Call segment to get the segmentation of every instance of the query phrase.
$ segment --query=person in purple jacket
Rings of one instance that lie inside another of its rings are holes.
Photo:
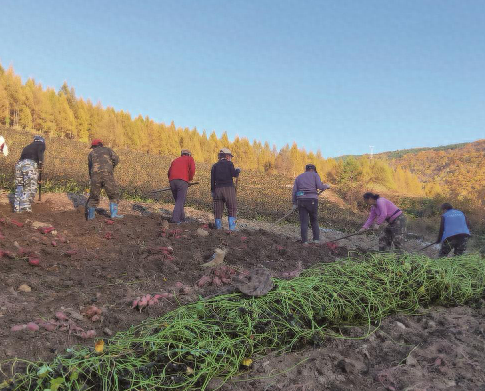
[[[307,163],[305,172],[301,174],[295,179],[292,195],[293,209],[298,209],[299,213],[301,228],[301,240],[304,245],[308,245],[308,226],[309,220],[311,225],[313,234],[313,243],[318,244],[319,240],[318,209],[318,197],[320,192],[330,188],[328,184],[323,184],[317,172],[315,165]]]
[[[364,200],[371,208],[369,216],[366,222],[359,232],[363,232],[371,227],[376,230],[380,228],[384,222],[388,223],[379,239],[379,251],[386,251],[390,250],[393,243],[396,252],[402,252],[405,239],[406,227],[406,218],[400,209],[390,201],[376,194],[368,192],[363,195]]]

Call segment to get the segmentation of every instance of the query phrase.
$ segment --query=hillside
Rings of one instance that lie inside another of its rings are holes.
[[[241,217],[275,220],[285,214],[291,207],[291,190],[293,179],[285,175],[263,173],[256,170],[243,170],[239,180],[238,197],[238,212]],[[46,141],[47,145],[44,172],[44,190],[80,193],[89,192],[89,182],[87,166],[87,157],[90,150],[86,143],[59,137],[47,137]],[[127,149],[114,148],[121,159],[114,173],[124,198],[139,200],[147,199],[147,195],[151,190],[163,188],[168,185],[167,173],[171,161],[170,157],[144,153]],[[7,140],[10,152],[9,156],[0,158],[0,187],[13,190],[14,176],[14,166],[24,146],[31,142],[33,133],[0,126],[0,132]],[[356,215],[332,190],[322,195],[320,213],[329,227],[338,227],[343,229],[356,226]],[[188,205],[205,210],[212,210],[212,200],[210,194],[210,164],[198,163],[195,179],[201,184],[191,187],[187,199]],[[161,201],[172,202],[171,192],[158,193]],[[295,213],[292,219],[296,219]]]
[[[453,199],[470,202],[474,205],[483,207],[485,195],[485,139],[470,143],[450,145],[450,146],[419,150],[410,150],[406,153],[402,151],[390,152],[382,155],[388,158],[389,163],[395,167],[400,167],[413,173],[426,185],[428,195],[433,196],[443,195]]]
[[[411,154],[417,154],[421,152],[428,151],[446,151],[464,147],[470,143],[458,143],[456,144],[450,144],[442,146],[432,147],[415,148],[391,151],[375,154],[376,157],[381,157],[393,159],[400,158],[406,155]]]
[[[30,77],[24,84],[12,67],[5,71],[0,64],[0,124],[19,130],[35,132],[46,136],[81,141],[84,149],[88,141],[100,137],[106,144],[118,149],[128,149],[169,159],[179,155],[181,149],[190,149],[197,163],[212,164],[217,158],[217,151],[224,147],[230,148],[234,155],[234,163],[241,168],[271,175],[282,174],[291,177],[298,175],[306,164],[313,163],[324,180],[341,185],[341,179],[355,181],[346,174],[356,168],[363,173],[361,182],[369,185],[415,195],[422,195],[422,187],[409,172],[398,172],[382,161],[370,164],[363,160],[346,167],[343,163],[331,158],[325,159],[318,150],[309,152],[299,147],[296,142],[286,145],[279,150],[267,142],[263,143],[257,140],[250,141],[245,137],[236,137],[231,141],[225,132],[218,138],[214,131],[209,134],[204,130],[176,127],[173,122],[169,124],[157,123],[148,117],[138,116],[134,119],[129,112],[108,107],[104,108],[100,102],[95,104],[76,95],[74,88],[64,83],[57,93],[53,88],[45,88]]]
[[[393,169],[411,173],[417,177],[423,188],[425,196],[439,200],[445,199],[459,204],[461,208],[478,207],[485,206],[484,200],[485,196],[485,139],[467,143],[460,143],[434,147],[406,149],[379,153],[374,155],[374,160],[383,161],[390,165]],[[345,164],[346,161],[368,159],[369,155],[344,155],[334,159],[340,164]],[[402,187],[398,187],[401,192]]]

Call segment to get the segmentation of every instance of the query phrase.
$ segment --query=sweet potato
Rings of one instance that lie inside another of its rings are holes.
[[[19,222],[15,220],[12,219],[10,220],[11,224],[12,224],[20,228],[24,226],[24,223]]]
[[[38,325],[48,331],[53,331],[57,328],[59,324],[52,320],[50,321],[45,321],[41,320],[36,323],[40,324]]]
[[[84,339],[94,338],[96,335],[96,331],[94,330],[87,330],[89,331],[79,333],[79,336]]]
[[[206,275],[204,275],[198,280],[197,284],[199,287],[203,287],[205,286],[211,282],[211,277]]]
[[[40,264],[40,260],[37,258],[30,257],[28,262],[29,262],[30,265],[35,266],[39,266]]]
[[[26,326],[27,329],[31,331],[37,331],[39,330],[39,326],[35,323],[33,322],[29,322]]]
[[[65,321],[69,319],[68,318],[67,315],[60,311],[59,311],[55,313],[55,317],[59,320],[61,321]]]
[[[11,331],[14,332],[21,331],[26,329],[27,325],[23,324],[19,325],[16,325],[11,328]]]
[[[52,227],[39,227],[38,230],[40,232],[43,234],[47,234],[55,230],[55,228],[51,226]]]
[[[100,309],[95,306],[90,306],[85,309],[84,310],[83,312],[86,317],[90,319],[94,316],[97,315],[101,315],[102,312],[101,309]]]

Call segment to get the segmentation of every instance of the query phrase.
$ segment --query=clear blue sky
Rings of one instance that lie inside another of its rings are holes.
[[[11,64],[22,78],[32,77],[44,85],[59,88],[65,80],[75,88],[77,95],[138,115],[147,115],[159,122],[175,121],[176,125],[221,133],[226,129],[231,140],[236,134],[282,146],[293,141],[310,150],[321,149],[324,156],[367,153],[371,144],[378,151],[470,141],[485,137],[485,2],[481,0],[278,0],[68,1],[2,0],[0,4],[0,60],[5,68]]]

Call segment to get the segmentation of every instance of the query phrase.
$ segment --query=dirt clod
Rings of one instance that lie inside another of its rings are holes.
[[[271,278],[271,274],[268,270],[264,269],[255,269],[250,272],[249,276],[244,279],[240,278],[234,284],[240,292],[250,296],[262,296],[268,293],[275,286]]]
[[[31,292],[31,290],[32,290],[30,286],[26,284],[23,284],[18,287],[18,291],[25,292]]]

